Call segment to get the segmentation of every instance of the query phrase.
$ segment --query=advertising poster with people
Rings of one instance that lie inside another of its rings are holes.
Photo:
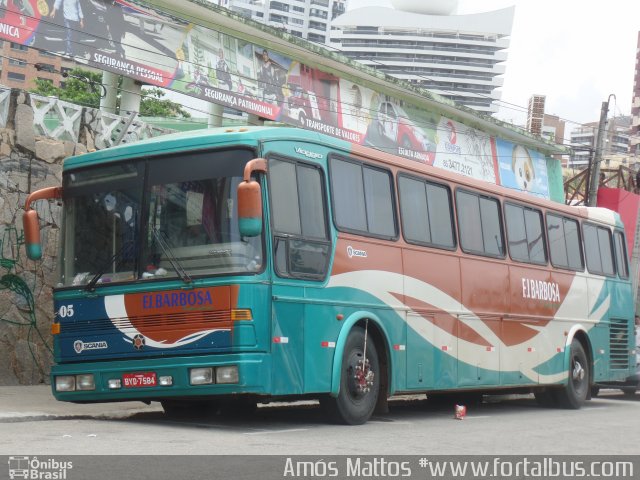
[[[153,85],[165,87],[170,85],[177,70],[187,23],[143,5],[122,0],[0,0],[0,38],[16,43],[43,50],[73,59],[77,62],[121,74]]]
[[[169,88],[200,99],[273,120],[320,132],[356,144],[360,144],[488,182],[497,183],[548,197],[547,173],[545,159],[541,154],[497,140],[480,131],[434,113],[407,104],[394,98],[300,62],[267,48],[188,22],[133,0],[0,0],[0,38],[71,58],[77,62],[126,76],[150,85]]]
[[[513,143],[497,139],[496,144],[500,176],[500,181],[503,186],[539,196],[545,198],[549,199],[549,188],[546,159],[542,154]]]

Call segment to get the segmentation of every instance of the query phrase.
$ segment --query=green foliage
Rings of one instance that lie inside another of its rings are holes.
[[[165,92],[158,88],[152,88],[143,91],[143,96],[141,101],[140,112],[140,116],[159,117],[182,118],[190,118],[191,115],[179,104],[163,98],[166,95]]]
[[[36,88],[30,89],[32,93],[45,96],[53,96],[68,102],[92,108],[99,108],[101,96],[103,91],[102,84],[102,74],[98,72],[91,72],[75,67],[64,80],[64,87],[56,87],[50,80],[36,79]],[[190,118],[190,114],[179,104],[163,98],[166,94],[159,88],[143,89],[139,115],[146,116],[172,118]],[[119,107],[119,98],[116,106]]]
[[[54,86],[50,80],[36,79],[36,87],[30,91],[40,95],[49,96],[55,96],[62,100],[92,108],[99,108],[100,102],[102,74],[86,71],[79,68],[75,68],[70,71],[68,75],[64,80],[64,88]]]

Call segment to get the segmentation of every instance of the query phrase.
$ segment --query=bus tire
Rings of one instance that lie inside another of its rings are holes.
[[[625,387],[621,388],[622,391],[625,397],[634,397],[636,393],[637,387],[635,386],[631,386],[629,387]]]
[[[580,341],[574,338],[571,343],[568,376],[567,384],[561,389],[557,391],[557,397],[559,405],[564,408],[571,409],[578,409],[583,405],[587,398],[590,387],[589,383],[590,373],[590,368],[584,348]]]
[[[375,343],[371,335],[366,336],[366,359],[364,359],[365,331],[362,327],[354,327],[348,336],[345,346],[342,359],[342,370],[340,380],[340,391],[337,397],[324,397],[321,402],[331,420],[341,424],[355,425],[364,424],[374,412],[379,394],[381,377],[379,360]],[[362,372],[363,362],[365,367]]]
[[[169,399],[167,400],[162,400],[161,404],[164,410],[166,417],[172,419],[193,419],[206,417],[210,415],[214,415],[218,409],[218,403],[215,401],[185,401]]]
[[[220,409],[221,415],[229,417],[236,418],[251,416],[256,412],[258,407],[255,399],[243,397],[238,397],[223,401],[220,405]]]
[[[553,407],[557,405],[557,393],[554,389],[548,388],[544,388],[542,389],[538,389],[534,391],[534,396],[537,403],[539,405],[542,407],[549,408]]]

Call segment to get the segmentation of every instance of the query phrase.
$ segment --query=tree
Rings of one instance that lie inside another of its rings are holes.
[[[163,98],[166,94],[164,91],[158,88],[150,88],[142,92],[142,97],[140,111],[140,116],[159,117],[184,118],[190,118],[191,115],[179,104]]]
[[[101,73],[86,71],[79,68],[75,68],[68,73],[64,81],[64,88],[54,86],[50,80],[36,78],[36,87],[30,92],[45,96],[54,96],[64,101],[92,108],[99,108],[102,91],[101,83],[102,79]]]
[[[98,72],[92,72],[76,68],[67,73],[64,83],[64,88],[54,86],[50,80],[36,79],[36,87],[30,90],[33,93],[45,96],[53,96],[68,102],[92,108],[99,108],[101,96],[103,95],[102,74]],[[153,87],[142,91],[142,96],[139,115],[146,116],[180,118],[190,118],[190,114],[179,104],[163,98],[166,94],[161,89]],[[119,108],[119,98],[116,106]]]

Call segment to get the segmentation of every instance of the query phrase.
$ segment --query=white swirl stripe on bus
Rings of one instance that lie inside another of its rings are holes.
[[[106,296],[104,300],[106,313],[116,328],[130,340],[136,335],[142,335],[129,321],[126,309],[124,295]],[[194,333],[190,333],[172,343],[159,342],[143,335],[145,338],[145,345],[149,347],[166,349],[180,347],[197,341],[208,335],[217,331],[228,331],[228,329],[209,329]]]
[[[408,311],[409,315],[402,319],[426,341],[437,347],[436,340],[457,346],[457,359],[471,365],[476,365],[478,360],[489,353],[486,346],[473,343],[459,338],[440,328],[401,302],[392,294],[405,295],[423,301],[439,310],[447,312],[472,329],[493,346],[499,347],[500,365],[519,365],[521,373],[531,381],[545,383],[557,383],[567,378],[567,371],[551,374],[541,374],[535,370],[538,366],[548,361],[557,354],[557,350],[541,343],[545,338],[556,339],[564,339],[564,332],[568,330],[566,322],[558,319],[569,319],[573,322],[580,322],[582,328],[587,331],[605,315],[611,302],[609,297],[594,311],[595,302],[606,282],[598,277],[575,275],[572,284],[554,318],[544,327],[523,325],[539,333],[531,339],[520,344],[509,346],[503,343],[496,333],[470,310],[464,307],[459,301],[433,286],[414,278],[391,272],[371,270],[365,270],[345,273],[331,277],[328,287],[348,287],[367,292],[394,309]],[[584,315],[592,311],[591,318],[597,319],[589,322]],[[585,297],[585,287],[592,290],[592,294]],[[589,298],[589,303],[585,303],[585,298]]]

